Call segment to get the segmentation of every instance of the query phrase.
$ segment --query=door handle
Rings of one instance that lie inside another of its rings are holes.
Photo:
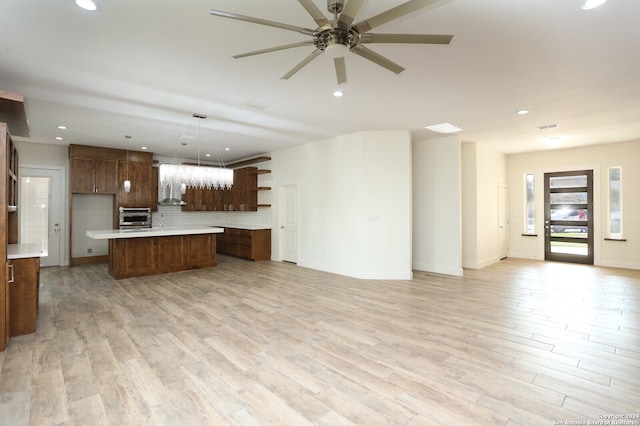
[[[10,278],[8,282],[9,283],[14,283],[15,281],[14,269],[14,265],[12,264],[8,264],[8,268],[10,269]]]

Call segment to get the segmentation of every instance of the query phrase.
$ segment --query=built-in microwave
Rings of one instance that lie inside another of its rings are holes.
[[[150,228],[152,220],[151,209],[147,207],[119,207],[119,226],[121,229],[126,228]]]

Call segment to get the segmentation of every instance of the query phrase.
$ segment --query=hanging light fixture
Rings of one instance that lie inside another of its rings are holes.
[[[127,148],[126,155],[126,178],[123,184],[123,188],[125,193],[130,193],[131,189],[131,181],[129,180],[128,173],[129,157],[128,150]],[[129,135],[125,135],[126,140],[131,138],[131,136]]]
[[[233,184],[233,170],[225,168],[223,162],[219,161],[221,167],[207,166],[200,166],[200,150],[198,147],[198,160],[197,165],[177,164],[161,164],[159,167],[159,177],[160,185],[164,187],[170,187],[171,194],[168,198],[172,198],[173,188],[180,188],[181,193],[185,193],[187,187],[191,187],[211,189],[230,189]],[[200,126],[201,120],[206,119],[206,115],[198,114],[193,114],[193,117],[198,119],[198,133],[197,140],[200,136]]]

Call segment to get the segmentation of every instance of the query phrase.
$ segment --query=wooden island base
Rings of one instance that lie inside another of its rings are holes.
[[[116,279],[120,279],[159,274],[212,267],[216,267],[216,236],[211,234],[204,234],[200,235],[183,235],[109,239],[109,273]]]

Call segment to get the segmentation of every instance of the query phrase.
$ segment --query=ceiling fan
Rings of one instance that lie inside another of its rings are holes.
[[[304,46],[315,46],[315,50],[282,77],[287,80],[322,53],[333,58],[338,84],[347,82],[346,69],[344,55],[350,51],[397,74],[406,69],[366,47],[365,44],[378,43],[439,44],[449,44],[454,35],[410,34],[376,34],[367,32],[379,26],[441,1],[442,0],[410,0],[386,11],[352,25],[355,17],[363,4],[364,0],[327,0],[327,10],[334,15],[331,22],[311,0],[298,0],[315,21],[318,26],[316,30],[218,10],[211,10],[211,15],[234,19],[296,32],[313,37],[309,40],[235,55],[234,58],[240,58]]]

